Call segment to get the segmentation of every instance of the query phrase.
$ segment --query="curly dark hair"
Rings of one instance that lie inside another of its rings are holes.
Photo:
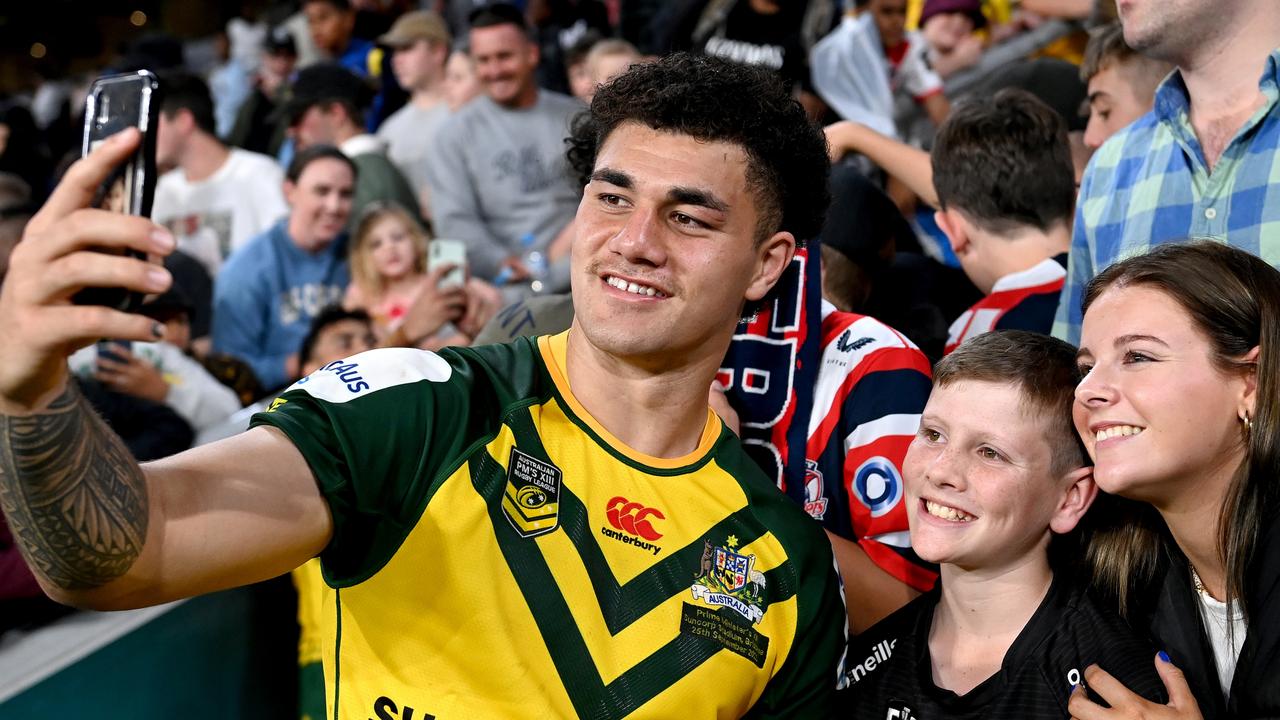
[[[651,63],[639,64],[598,89],[588,110],[575,119],[569,142],[568,159],[583,186],[589,181],[598,151],[612,131],[625,122],[642,123],[653,129],[689,135],[701,141],[720,141],[740,145],[748,156],[747,184],[758,197],[757,243],[778,231],[790,231],[800,242],[815,236],[821,228],[829,200],[827,184],[829,165],[825,135],[808,118],[774,72],[701,55],[674,53]]]

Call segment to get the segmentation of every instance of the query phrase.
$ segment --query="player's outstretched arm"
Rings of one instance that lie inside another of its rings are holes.
[[[264,430],[144,468],[135,463],[119,439],[96,416],[68,378],[66,357],[75,350],[100,338],[155,340],[163,329],[147,317],[94,306],[74,306],[69,298],[84,287],[123,287],[142,292],[163,292],[172,280],[160,266],[132,257],[94,252],[94,248],[133,249],[159,256],[173,250],[173,237],[148,220],[86,208],[99,184],[139,143],[137,131],[125,131],[73,166],[43,208],[33,217],[11,259],[10,271],[0,292],[0,349],[0,505],[24,554],[45,590],[63,602],[105,608],[139,606],[264,578],[300,563],[325,545],[332,523],[301,455],[281,435]]]
[[[320,552],[331,534],[331,518],[305,461],[289,440],[275,429],[259,428],[224,441],[139,467],[119,440],[71,385],[46,411],[26,417],[0,417],[0,503],[26,558],[46,592],[59,602],[102,610],[140,607],[267,579],[291,570]]]

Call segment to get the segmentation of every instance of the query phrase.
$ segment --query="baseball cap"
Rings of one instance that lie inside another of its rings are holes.
[[[424,40],[449,46],[452,40],[444,21],[437,13],[427,10],[419,10],[405,13],[398,18],[387,32],[378,38],[378,43],[396,49],[408,47],[420,40]]]
[[[373,90],[364,80],[351,71],[336,63],[327,62],[310,65],[300,70],[285,92],[285,97],[271,117],[275,120],[293,124],[309,107],[331,102],[348,102],[358,110],[364,110],[372,100]]]
[[[275,26],[269,30],[264,40],[264,49],[266,53],[274,55],[281,54],[297,55],[296,44],[294,39],[287,27],[281,26]]]
[[[973,22],[975,28],[984,27],[987,21],[982,11],[980,0],[926,0],[923,6],[919,20],[919,26],[923,26],[927,20],[936,15],[948,13],[957,13],[969,16]]]

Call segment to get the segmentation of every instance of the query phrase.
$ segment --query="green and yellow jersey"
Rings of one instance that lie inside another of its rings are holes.
[[[305,456],[332,511],[335,535],[321,556],[325,586],[320,607],[328,713],[334,718],[636,718],[827,717],[845,644],[845,611],[827,540],[818,526],[766,479],[710,410],[698,447],[686,458],[664,459],[638,454],[611,435],[577,403],[565,378],[566,335],[433,354],[407,349],[377,350],[331,364],[291,387],[253,421],[282,429]]]

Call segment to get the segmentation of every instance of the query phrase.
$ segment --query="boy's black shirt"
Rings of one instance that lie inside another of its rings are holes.
[[[1087,666],[1097,663],[1136,694],[1163,704],[1168,700],[1154,665],[1155,650],[1114,613],[1104,607],[1085,591],[1082,584],[1056,576],[1045,598],[1007,652],[999,671],[962,697],[933,684],[928,641],[934,611],[940,599],[941,583],[850,642],[842,684],[840,717],[870,720],[933,720],[943,718],[1035,719],[1069,717],[1067,706],[1073,683],[1080,681]]]

